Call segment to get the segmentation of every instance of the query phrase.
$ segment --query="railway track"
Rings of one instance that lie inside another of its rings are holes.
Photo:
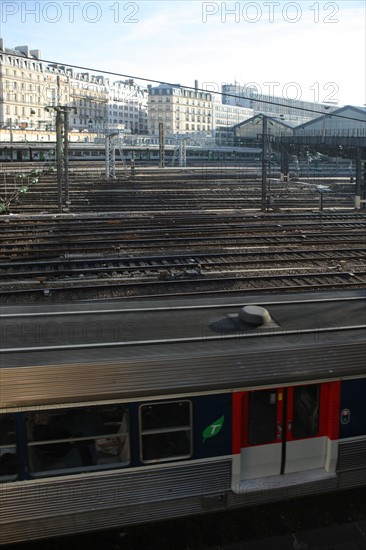
[[[349,288],[366,286],[366,217],[363,213],[351,214],[344,213],[297,215],[271,214],[247,215],[230,212],[214,215],[210,212],[201,212],[197,215],[190,210],[178,214],[145,212],[94,217],[74,216],[24,218],[8,217],[1,220],[0,227],[3,243],[0,249],[1,302],[44,299],[61,300],[80,298],[171,294],[244,293],[260,290],[275,291],[284,289],[294,291],[328,288]]]
[[[120,192],[110,193],[95,192],[86,194],[82,193],[78,196],[71,194],[71,212],[112,212],[120,210],[138,211],[147,210],[154,212],[158,212],[165,208],[165,210],[174,211],[184,209],[199,209],[204,208],[219,212],[224,208],[229,209],[260,210],[261,206],[260,197],[260,191],[259,187],[250,193],[248,189],[240,191],[230,197],[220,196],[214,197],[210,196],[211,191],[199,194],[194,191],[194,196],[188,197],[182,193],[182,197],[170,196],[164,192],[156,193],[155,197],[142,196],[135,194],[127,193],[123,196]],[[319,208],[319,195],[313,192],[305,194],[290,190],[287,197],[275,197],[274,209],[293,209],[306,210]],[[43,192],[39,196],[30,198],[12,207],[12,212],[28,213],[33,212],[57,212],[57,203],[56,196],[51,201],[48,192]],[[325,208],[343,208],[354,209],[354,199],[352,195],[340,196],[328,196],[325,200]]]
[[[134,256],[146,254],[146,250],[155,255],[164,252],[196,254],[207,252],[239,251],[245,249],[271,249],[276,246],[289,247],[296,250],[300,249],[304,244],[317,248],[323,246],[341,246],[348,247],[361,246],[365,244],[364,232],[359,231],[355,234],[338,233],[325,235],[321,233],[309,235],[304,234],[289,236],[263,236],[247,235],[239,236],[235,235],[214,237],[189,236],[168,238],[168,235],[158,237],[134,236],[130,239],[111,237],[107,238],[73,239],[39,243],[26,241],[2,245],[0,253],[2,259],[7,261],[24,260],[35,257],[60,258],[73,258],[82,256],[97,257],[106,257],[117,254]]]
[[[78,299],[112,298],[138,296],[188,295],[192,296],[219,294],[241,294],[252,293],[259,290],[264,292],[287,291],[303,291],[325,289],[365,288],[366,282],[366,269],[349,272],[321,272],[284,274],[240,275],[232,276],[222,273],[220,277],[191,277],[149,281],[141,280],[117,282],[109,279],[102,282],[98,279],[80,280],[73,279],[67,282],[46,284],[41,280],[37,288],[30,288],[23,284],[15,285],[9,285],[7,289],[0,291],[0,303],[10,303],[27,300],[32,302],[45,298],[60,302]]]
[[[350,228],[359,225],[363,228],[365,221],[364,213],[335,211],[331,212],[309,212],[303,213],[288,211],[281,213],[253,213],[222,209],[220,212],[196,211],[183,210],[172,213],[164,211],[156,212],[143,211],[131,213],[127,211],[111,213],[90,213],[74,215],[41,215],[1,216],[0,221],[0,232],[4,238],[11,239],[23,234],[28,236],[30,231],[35,235],[48,235],[56,231],[67,233],[74,231],[81,233],[95,230],[97,226],[99,230],[118,231],[132,229],[136,231],[136,227],[153,228],[167,227],[177,229],[190,225],[212,228],[216,228],[221,225],[249,230],[253,228],[257,231],[268,228],[277,231],[279,227],[283,230],[304,227],[339,227]]]
[[[109,212],[119,210],[158,212],[163,208],[172,211],[188,208],[197,210],[203,207],[215,211],[220,211],[224,208],[257,210],[261,209],[261,191],[260,170],[251,166],[235,168],[225,167],[213,169],[203,166],[195,171],[189,168],[181,170],[148,170],[140,168],[135,176],[122,172],[116,181],[105,181],[100,169],[88,170],[71,170],[70,175],[70,207],[72,212]],[[272,206],[277,209],[294,208],[306,209],[317,208],[319,204],[319,196],[314,186],[323,183],[329,184],[329,179],[325,175],[317,178],[305,178],[306,181],[280,182],[277,172],[268,180],[268,194],[274,202]],[[12,213],[49,212],[57,212],[57,188],[56,175],[42,176],[42,181],[20,197],[18,202],[11,204]],[[349,178],[334,178],[334,188],[324,199],[324,206],[338,208],[354,208],[354,184],[350,184]],[[0,181],[0,196],[9,196],[20,184],[16,174],[4,174]],[[21,169],[27,174],[27,167]]]
[[[366,217],[362,214],[329,216],[316,215],[289,217],[275,215],[251,216],[240,215],[226,212],[219,216],[205,213],[195,214],[191,212],[185,212],[178,215],[141,213],[137,216],[129,214],[106,218],[100,217],[93,219],[75,216],[60,219],[38,218],[32,220],[15,217],[6,217],[1,220],[0,227],[2,242],[0,249],[0,258],[5,261],[27,260],[35,258],[57,258],[82,254],[100,256],[127,254],[142,254],[147,251],[151,254],[162,255],[162,250],[182,253],[191,251],[197,253],[208,250],[212,252],[238,249],[283,246],[295,248],[301,244],[318,247],[324,245],[357,246],[365,244]]]
[[[108,257],[98,260],[94,259],[50,260],[45,261],[11,262],[0,264],[0,276],[2,280],[1,286],[18,281],[48,282],[65,279],[70,277],[76,279],[82,277],[94,278],[100,276],[105,277],[109,275],[120,280],[143,279],[168,278],[204,275],[224,274],[227,276],[233,273],[279,271],[290,268],[294,271],[318,271],[326,265],[333,268],[348,265],[355,267],[366,267],[366,251],[362,247],[353,250],[331,248],[322,250],[287,250],[283,252],[265,251],[249,251],[209,254],[162,256],[137,256],[133,258],[113,257]]]

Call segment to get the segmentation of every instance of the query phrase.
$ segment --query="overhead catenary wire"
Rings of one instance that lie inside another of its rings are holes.
[[[348,116],[320,111],[298,106],[292,106],[274,101],[254,98],[241,95],[213,91],[193,86],[183,85],[150,78],[133,75],[129,75],[112,71],[108,71],[103,69],[96,69],[94,68],[51,60],[41,59],[36,59],[41,63],[46,63],[52,65],[60,66],[88,71],[94,73],[99,73],[111,75],[133,80],[155,83],[175,87],[179,87],[194,91],[198,91],[227,97],[231,97],[240,99],[253,100],[262,103],[272,105],[314,113],[323,116],[329,116],[352,121],[363,122],[358,118]],[[7,52],[5,53],[14,57],[19,57],[19,54]],[[324,105],[324,109],[332,107],[330,105]]]

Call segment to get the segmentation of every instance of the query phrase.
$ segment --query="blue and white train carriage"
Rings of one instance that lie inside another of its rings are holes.
[[[222,510],[317,493],[336,491],[366,484],[366,377],[365,291],[332,292],[196,299],[195,305],[183,298],[45,306],[2,307],[0,451],[1,507],[1,544],[18,542]]]

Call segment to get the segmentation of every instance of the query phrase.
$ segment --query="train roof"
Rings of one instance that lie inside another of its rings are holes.
[[[310,380],[361,376],[365,374],[366,338],[366,290],[293,294],[274,294],[248,297],[139,299],[109,302],[89,302],[51,306],[3,306],[1,314],[2,326],[1,370],[2,388],[1,396],[8,406],[23,403],[37,403],[102,399],[124,399],[212,391],[221,391],[255,386],[287,384]],[[239,317],[243,307],[257,305],[269,312],[270,318],[258,326]]]

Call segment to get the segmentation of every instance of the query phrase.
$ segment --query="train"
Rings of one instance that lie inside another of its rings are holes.
[[[259,162],[261,157],[261,149],[256,147],[202,146],[187,145],[186,150],[186,160],[188,165],[207,162],[227,162],[234,163]],[[0,162],[35,162],[54,161],[56,153],[56,142],[49,142],[3,142],[0,147]],[[157,164],[160,158],[159,144],[133,145],[124,144],[121,148],[116,150],[116,161],[118,162],[134,160],[139,165],[153,162]],[[80,143],[70,142],[69,159],[71,163],[75,161],[85,161],[92,162],[105,160],[105,143]],[[164,148],[166,165],[178,166],[178,153],[177,146],[167,143]]]
[[[1,312],[1,407],[0,422],[1,544],[7,544],[96,531],[221,511],[359,487],[366,485],[366,373],[365,288],[350,290],[335,290],[229,295],[133,298],[54,304],[3,305]]]

